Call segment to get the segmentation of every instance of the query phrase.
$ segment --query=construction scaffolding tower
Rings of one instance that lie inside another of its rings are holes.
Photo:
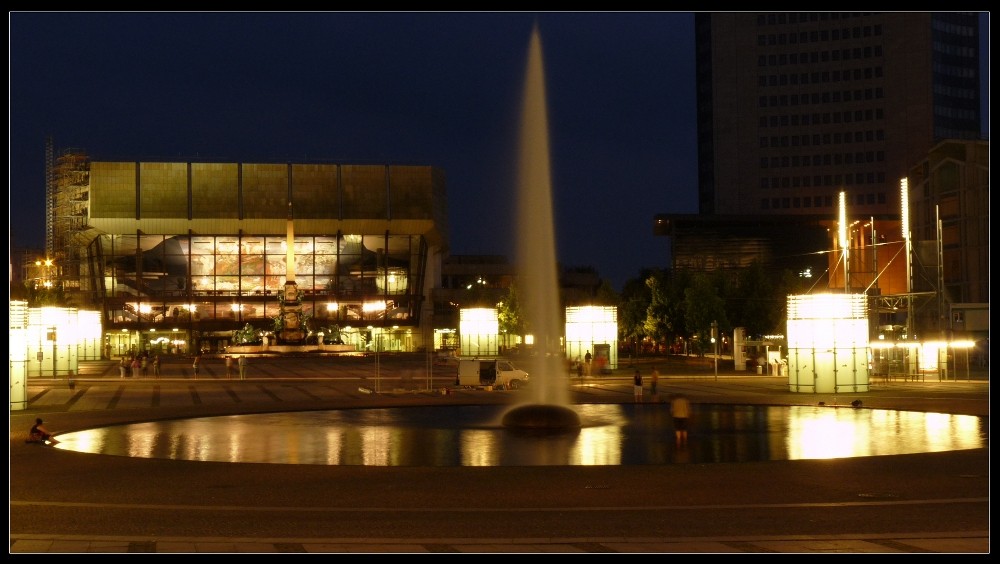
[[[56,156],[50,137],[46,146],[46,248],[47,258],[53,261],[56,280],[68,295],[79,290],[81,275],[81,247],[74,237],[87,228],[89,197],[89,176],[90,162],[88,156],[80,149],[63,149]]]

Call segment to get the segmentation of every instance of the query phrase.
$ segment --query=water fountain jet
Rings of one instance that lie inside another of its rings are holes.
[[[530,39],[521,120],[516,233],[519,275],[524,314],[535,341],[533,353],[527,364],[532,383],[527,388],[529,399],[527,403],[514,407],[503,416],[504,427],[559,430],[581,426],[578,414],[569,407],[569,388],[560,343],[563,331],[560,326],[558,279],[552,206],[549,142],[543,60],[540,35],[536,22]]]

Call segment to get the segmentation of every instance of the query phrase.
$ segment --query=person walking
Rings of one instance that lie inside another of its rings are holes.
[[[197,353],[194,358],[192,367],[194,376],[197,377],[199,373],[201,354]]]
[[[674,395],[671,404],[671,412],[673,419],[675,434],[675,442],[678,447],[686,446],[688,438],[688,421],[691,409],[689,399],[684,395],[679,393]]]
[[[132,377],[138,379],[141,364],[139,358],[135,357],[132,361],[131,366],[131,373]]]
[[[585,363],[584,368],[584,375],[589,377],[591,374],[591,367],[593,358],[591,352],[588,350],[585,355],[584,360]]]
[[[634,383],[633,387],[634,393],[634,398],[636,403],[639,403],[643,402],[643,381],[641,373],[639,369],[637,368],[634,373]]]
[[[245,380],[246,375],[247,359],[247,355],[244,354],[239,357],[238,362],[239,372],[241,380]]]
[[[650,380],[651,386],[651,398],[655,403],[658,399],[658,393],[657,389],[659,376],[659,371],[655,365],[652,369]]]
[[[154,377],[158,377],[160,374],[160,357],[158,354],[154,356],[152,363],[153,363],[153,369]]]
[[[119,364],[120,378],[123,379],[126,377],[129,369],[129,365],[127,360],[124,356]]]
[[[226,378],[231,380],[233,373],[233,360],[231,355],[226,355],[225,360]]]
[[[142,377],[144,378],[148,376],[149,359],[149,355],[143,355],[141,361],[140,368]]]

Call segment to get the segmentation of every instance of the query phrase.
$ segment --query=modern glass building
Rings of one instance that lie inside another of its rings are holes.
[[[425,298],[440,276],[441,255],[447,250],[447,209],[445,179],[442,171],[428,166],[357,165],[311,163],[95,162],[90,162],[84,191],[86,220],[72,236],[77,274],[63,278],[79,278],[79,306],[102,310],[107,350],[112,357],[142,349],[168,352],[217,351],[228,345],[234,331],[248,325],[267,332],[278,316],[284,283],[293,278],[301,295],[302,309],[313,340],[319,331],[363,350],[378,333],[381,349],[412,350],[432,345],[432,305]],[[295,266],[290,272],[286,265],[291,255]]]
[[[851,208],[861,217],[899,215],[898,181],[941,140],[980,138],[979,13],[969,12],[734,12],[695,14],[699,182],[699,213],[744,215],[836,214],[838,192],[847,191]]]

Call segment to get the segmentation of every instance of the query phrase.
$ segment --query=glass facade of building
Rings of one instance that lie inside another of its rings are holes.
[[[76,235],[81,252],[80,290],[104,311],[105,335],[112,341],[115,349],[140,347],[164,331],[185,334],[174,341],[203,350],[221,350],[235,331],[249,324],[262,331],[270,330],[279,316],[284,286],[294,280],[312,340],[318,332],[341,334],[345,326],[370,332],[388,328],[421,336],[432,318],[426,296],[440,267],[435,265],[446,248],[447,211],[443,173],[432,167],[306,163],[94,162],[90,163],[87,229]],[[416,337],[407,346],[424,346]],[[294,269],[288,270],[288,258],[294,257]]]
[[[252,320],[275,317],[278,313],[278,296],[286,281],[287,240],[284,236],[102,235],[93,244],[102,250],[101,284],[104,288],[112,321],[168,322],[191,314],[195,319]],[[419,285],[425,254],[422,238],[415,236],[389,236],[338,235],[294,237],[295,282],[303,297],[305,314],[318,318],[350,322],[391,320],[395,323],[410,322],[418,317]]]

